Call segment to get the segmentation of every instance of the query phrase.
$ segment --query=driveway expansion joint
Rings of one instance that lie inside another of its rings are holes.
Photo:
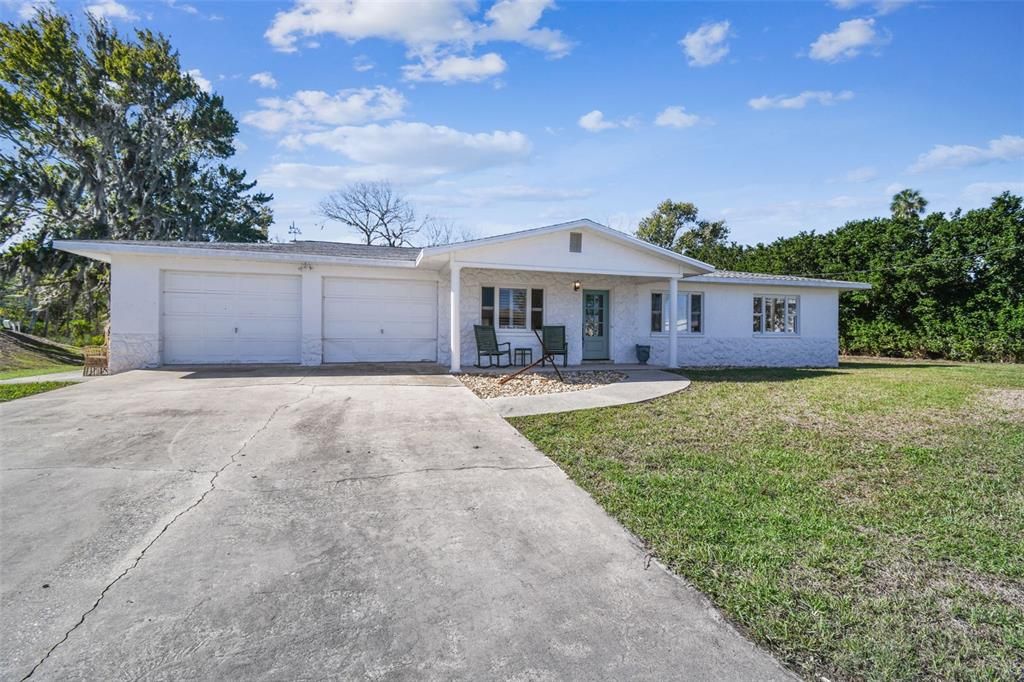
[[[261,425],[246,438],[238,449],[232,454],[227,462],[213,473],[206,490],[194,502],[171,518],[126,568],[101,590],[100,594],[91,607],[83,613],[75,624],[46,653],[20,681],[23,682],[32,677],[35,673],[63,643],[67,641],[73,632],[83,625],[87,617],[98,608],[108,591],[130,572],[140,564],[146,553],[170,528],[177,520],[199,506],[216,487],[216,482],[219,476],[232,465],[254,439],[267,428],[281,410],[294,406],[312,397],[316,390],[317,386],[309,386],[310,390],[308,394],[296,400],[278,405]]]

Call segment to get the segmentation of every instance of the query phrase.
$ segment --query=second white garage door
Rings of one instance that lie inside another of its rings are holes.
[[[428,361],[437,361],[437,284],[431,281],[349,278],[324,278],[323,283],[323,362]]]

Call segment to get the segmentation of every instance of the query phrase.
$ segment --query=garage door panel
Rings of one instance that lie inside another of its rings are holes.
[[[287,340],[278,341],[257,339],[238,339],[238,362],[247,363],[290,363],[295,362],[295,347],[294,342]]]
[[[285,297],[281,296],[265,297],[258,297],[250,295],[240,295],[235,298],[233,306],[235,312],[240,316],[283,317],[293,318],[298,314],[297,303],[299,297]]]
[[[389,299],[416,297],[421,297],[431,290],[436,291],[436,285],[433,281],[357,278],[325,278],[323,293],[325,297],[335,298],[339,297]]]
[[[301,346],[301,279],[295,276],[185,272],[166,271],[164,275],[162,302],[163,361],[170,364],[299,362]]]
[[[205,338],[220,338],[233,339],[235,334],[233,321],[219,317],[211,317],[178,315],[173,319],[165,318],[164,323],[165,327],[164,338],[196,339],[201,340]]]
[[[258,296],[275,296],[291,297],[298,296],[301,291],[301,281],[299,277],[285,276],[247,275],[237,275],[237,292],[241,294],[252,294]]]
[[[164,361],[169,364],[184,364],[195,363],[199,364],[216,363],[227,363],[234,362],[235,352],[235,342],[234,338],[215,339],[166,338],[164,342]]]
[[[192,272],[181,272],[167,271],[164,275],[164,282],[165,290],[178,292],[221,293],[233,293],[236,289],[235,276],[228,274]]]
[[[372,343],[357,339],[324,339],[324,362],[374,362],[423,361],[432,362],[436,360],[436,341],[432,338],[427,340],[387,339],[376,340]]]
[[[236,321],[238,331],[237,334],[239,338],[253,339],[280,340],[294,341],[300,333],[300,325],[297,320],[284,318],[253,318],[247,319],[241,318]]]
[[[324,362],[399,361],[435,361],[437,352],[437,285],[434,281],[343,278],[325,278],[323,285]]]

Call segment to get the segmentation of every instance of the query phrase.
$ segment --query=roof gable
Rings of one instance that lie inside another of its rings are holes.
[[[709,264],[646,242],[588,219],[574,221],[479,239],[423,249],[421,260],[453,255],[456,261],[485,263],[494,266],[523,267],[531,265],[538,269],[587,270],[600,270],[657,274],[685,273],[692,274],[712,272],[715,268]],[[583,247],[580,253],[569,252],[569,235],[573,232],[584,233]]]

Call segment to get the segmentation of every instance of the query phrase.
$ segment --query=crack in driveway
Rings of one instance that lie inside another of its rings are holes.
[[[194,502],[174,516],[141,551],[135,558],[132,563],[103,588],[93,605],[81,615],[78,621],[46,653],[21,680],[26,680],[32,677],[39,668],[85,621],[88,616],[98,608],[108,591],[130,572],[139,565],[146,553],[170,528],[177,520],[200,505],[212,491],[216,489],[216,481],[221,474],[235,462],[237,458],[255,438],[267,428],[281,410],[294,406],[312,397],[317,387],[309,386],[310,392],[301,398],[277,406],[263,423],[245,439],[239,448],[232,454],[227,462],[213,473],[207,488]]]

